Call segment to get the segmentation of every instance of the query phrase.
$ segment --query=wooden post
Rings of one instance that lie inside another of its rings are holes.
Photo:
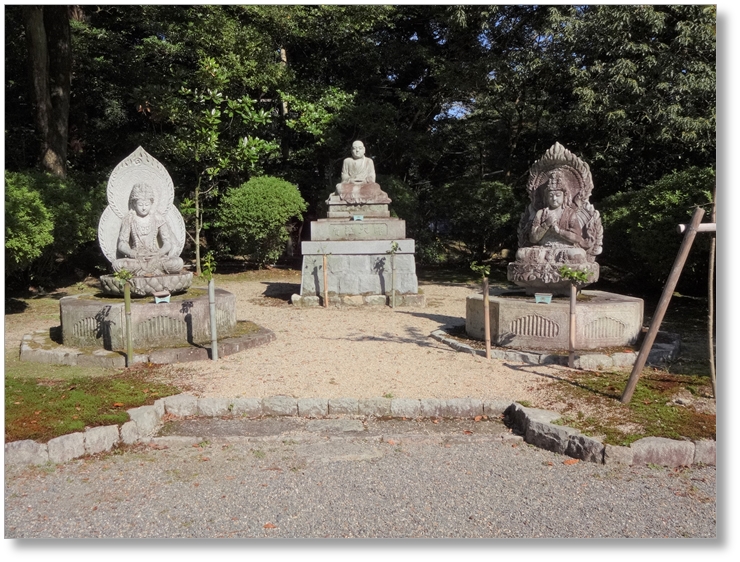
[[[708,344],[710,373],[713,397],[717,399],[716,384],[716,373],[714,353],[714,340],[713,336],[714,324],[714,265],[716,253],[716,236],[711,239],[709,263],[708,286]],[[713,194],[713,203],[710,217],[713,224],[715,224],[715,233],[716,231],[716,187]]]
[[[212,360],[218,360],[217,322],[216,311],[215,282],[212,276],[208,283],[209,309],[210,321]]]
[[[576,284],[571,281],[570,286],[570,297],[569,320],[569,351],[568,366],[571,368],[575,368],[575,351],[576,329],[576,303],[577,293]]]
[[[124,284],[124,301],[125,317],[126,331],[127,353],[127,367],[132,367],[134,359],[132,327],[131,312],[131,286],[130,281],[126,280]]]
[[[324,291],[323,290],[324,297],[324,308],[328,307],[329,302],[328,295],[328,279],[327,264],[328,262],[326,254],[323,254],[323,277]]]
[[[484,277],[483,282],[483,299],[484,321],[484,329],[486,349],[486,359],[491,360],[491,340],[490,319],[489,290],[489,281],[488,277]]]
[[[658,332],[672,295],[674,291],[697,232],[699,224],[705,212],[703,208],[697,207],[694,212],[690,225],[685,234],[664,289],[662,295],[652,319],[650,326],[637,357],[626,387],[620,401],[625,404],[630,402],[641,373]]]
[[[391,252],[391,285],[392,299],[391,297],[392,308],[395,309],[396,307],[396,301],[395,278],[395,252]]]

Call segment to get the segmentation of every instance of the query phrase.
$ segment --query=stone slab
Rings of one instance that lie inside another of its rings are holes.
[[[358,415],[359,411],[359,406],[358,399],[354,398],[335,398],[328,400],[328,413],[331,415],[338,415],[342,414],[349,415]]]
[[[672,467],[685,466],[690,466],[694,460],[695,446],[693,442],[687,441],[680,441],[659,437],[647,437],[634,442],[630,446],[633,452],[633,464],[637,465],[654,464]]]
[[[629,466],[633,464],[633,458],[634,454],[633,450],[629,447],[618,446],[607,444],[604,451],[604,464]]]
[[[233,400],[232,414],[235,415],[254,417],[262,415],[262,400],[257,398],[237,398]]]
[[[700,440],[695,442],[695,450],[693,462],[696,464],[700,463],[706,465],[716,466],[716,441],[712,440]]]
[[[306,430],[314,432],[328,433],[364,432],[365,428],[361,420],[341,419],[318,419],[309,421],[306,425]]]
[[[197,399],[197,407],[198,415],[212,417],[225,416],[231,414],[231,411],[233,400],[229,398],[217,397],[202,397]]]
[[[511,400],[491,399],[484,399],[483,402],[483,409],[484,415],[491,416],[497,416],[502,415],[505,411],[511,404]]]
[[[390,295],[392,287],[392,276],[390,256],[384,253],[376,254],[332,254],[327,256],[327,274],[328,290],[331,295]],[[323,255],[304,255],[302,266],[301,297],[324,297]],[[407,293],[418,294],[418,282],[414,254],[396,254],[395,259],[395,290],[399,293]]]
[[[400,398],[391,398],[390,413],[391,417],[399,417],[414,418],[421,415],[421,407],[420,400],[416,399]]]
[[[304,417],[309,417],[313,418],[326,416],[328,413],[328,400],[320,398],[303,398],[297,400],[298,415]]]
[[[86,454],[94,454],[109,451],[120,442],[120,437],[118,425],[110,425],[104,426],[88,428],[84,433],[84,443]]]
[[[134,443],[138,441],[140,437],[138,429],[136,422],[132,421],[129,421],[121,425],[120,432],[121,442],[124,444],[129,445]]]
[[[271,396],[273,397],[264,398],[262,402],[264,415],[283,416],[294,416],[298,415],[297,399],[286,396]]]
[[[356,221],[345,219],[322,219],[310,222],[311,236],[311,241],[371,240],[397,240],[406,238],[406,226],[404,220],[395,218],[387,219],[365,219],[361,221]]]
[[[4,463],[12,465],[25,465],[34,464],[32,465],[44,464],[49,461],[49,456],[46,444],[40,444],[32,440],[22,440],[4,444]]]
[[[358,399],[358,411],[359,415],[364,415],[378,417],[386,417],[391,415],[391,399],[385,398],[372,398],[368,399]]]
[[[193,416],[198,414],[198,399],[194,396],[187,394],[180,394],[178,395],[169,396],[164,398],[164,402],[166,413],[180,417]]]
[[[127,412],[130,418],[136,425],[139,437],[152,435],[158,428],[163,414],[160,416],[158,407],[151,405],[129,409]]]
[[[483,404],[480,399],[466,398],[454,398],[450,399],[446,399],[443,409],[443,414],[445,417],[456,418],[475,418],[476,416],[483,415]]]
[[[325,254],[338,255],[376,255],[389,256],[393,240],[359,240],[357,241],[306,241],[302,242],[302,255],[317,255],[321,256]],[[395,255],[410,254],[415,254],[415,241],[412,239],[400,239],[394,241],[399,245]]]
[[[569,299],[554,300],[549,304],[535,303],[533,298],[491,295],[490,299],[489,314],[492,342],[496,345],[506,347],[522,347],[526,349],[568,349],[569,313]],[[584,291],[583,295],[591,298],[586,301],[578,302],[576,308],[576,349],[593,349],[634,344],[640,334],[643,318],[643,299],[599,291]],[[466,298],[466,334],[475,339],[484,340],[483,294],[473,294]]]
[[[49,460],[54,463],[62,463],[85,455],[84,435],[81,431],[51,439],[47,444]]]

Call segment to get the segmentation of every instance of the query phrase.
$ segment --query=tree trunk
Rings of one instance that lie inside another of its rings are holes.
[[[71,64],[71,39],[68,10],[67,6],[25,6],[23,10],[28,54],[32,104],[35,124],[40,143],[40,164],[43,169],[59,177],[66,177],[66,166],[70,96]]]

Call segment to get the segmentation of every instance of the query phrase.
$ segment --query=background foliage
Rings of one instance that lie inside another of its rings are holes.
[[[608,223],[602,264],[642,282],[641,287],[659,287],[680,240],[667,225],[694,204],[706,203],[716,154],[716,5],[479,6],[407,5],[327,6],[278,5],[82,6],[70,9],[72,65],[68,150],[69,185],[59,195],[74,199],[84,212],[75,227],[63,200],[52,200],[47,185],[37,176],[25,189],[38,194],[57,226],[66,223],[74,235],[59,237],[36,258],[26,253],[9,282],[34,270],[84,263],[72,258],[96,224],[87,215],[99,206],[99,190],[113,167],[140,144],[161,161],[172,175],[191,238],[184,257],[192,259],[201,248],[213,249],[229,237],[214,227],[228,190],[261,175],[276,176],[296,185],[306,203],[305,221],[318,219],[353,140],[363,139],[385,189],[394,201],[390,208],[407,222],[408,236],[416,239],[420,262],[489,260],[494,251],[515,249],[513,228],[524,205],[528,167],[557,141],[590,164],[595,184],[592,201]],[[5,6],[6,169],[25,174],[37,166],[39,135],[34,129],[22,7]],[[701,286],[704,247],[695,248],[696,265],[682,276],[683,288]],[[656,233],[665,230],[661,245],[654,244]],[[23,195],[34,208],[33,195]]]

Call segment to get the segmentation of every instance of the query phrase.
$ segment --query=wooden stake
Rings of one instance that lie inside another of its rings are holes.
[[[126,331],[127,353],[127,367],[132,367],[134,359],[133,342],[131,311],[131,286],[130,281],[125,281],[124,286],[124,301],[125,317]]]
[[[328,281],[327,262],[328,262],[326,254],[323,254],[323,277],[324,291],[323,290],[324,297],[324,307],[327,308],[329,303],[328,294]]]
[[[714,324],[714,273],[715,269],[714,265],[716,253],[716,237],[712,237],[710,248],[708,283],[708,337],[709,359],[711,383],[714,398],[717,399],[716,382],[716,373],[714,353],[714,340],[713,336]],[[711,215],[710,215],[712,223],[715,223],[716,230],[716,187],[713,196],[713,203]]]
[[[705,212],[703,208],[697,207],[694,212],[690,225],[686,231],[668,279],[666,283],[649,328],[637,357],[626,387],[620,401],[625,404],[630,402],[636,386],[658,332],[672,295],[674,291],[697,232],[699,224]]]
[[[491,360],[491,337],[489,305],[489,281],[487,277],[484,277],[483,282],[483,299],[484,321],[486,352],[486,359]]]
[[[575,368],[575,351],[576,329],[576,303],[577,291],[575,283],[571,282],[570,287],[569,331],[569,353],[568,366],[571,368]]]

